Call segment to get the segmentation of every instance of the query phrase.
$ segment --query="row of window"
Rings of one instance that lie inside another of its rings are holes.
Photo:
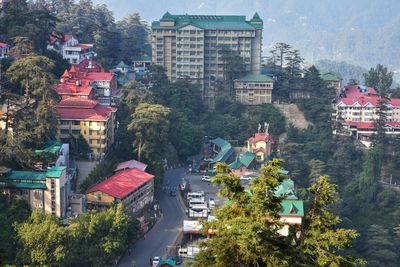
[[[251,94],[255,93],[253,94],[264,95],[271,95],[271,90],[249,90],[245,89],[239,90],[241,89],[235,91],[237,92],[235,93],[240,94]]]

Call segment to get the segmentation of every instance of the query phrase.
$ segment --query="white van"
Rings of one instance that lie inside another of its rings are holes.
[[[204,191],[199,191],[197,192],[190,192],[187,194],[187,198],[189,201],[194,198],[199,198],[204,197]]]
[[[204,198],[205,197],[200,197],[202,198],[192,198],[189,202],[189,208],[190,208],[194,205],[202,205],[206,204]]]

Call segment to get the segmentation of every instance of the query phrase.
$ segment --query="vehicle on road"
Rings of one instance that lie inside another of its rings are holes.
[[[202,205],[206,204],[204,197],[200,197],[202,198],[193,198],[189,201],[189,205],[190,209],[193,205]]]
[[[201,180],[206,182],[210,182],[211,181],[211,177],[207,175],[204,175]]]
[[[204,197],[204,191],[198,191],[196,192],[190,192],[187,194],[187,198],[189,201],[194,198],[199,198]]]
[[[171,189],[169,195],[173,197],[175,197],[177,194],[176,190],[172,189],[172,191]]]
[[[170,259],[174,261],[176,265],[181,265],[183,262],[183,258],[181,256],[177,256],[175,257],[170,257]]]
[[[159,256],[155,256],[152,260],[152,267],[157,267],[161,259]]]
[[[252,176],[248,176],[244,175],[246,176],[242,176],[241,175],[240,180],[250,180],[254,178]]]
[[[209,213],[209,210],[206,204],[200,204],[198,205],[193,205],[188,211],[188,217],[191,218],[207,218]]]

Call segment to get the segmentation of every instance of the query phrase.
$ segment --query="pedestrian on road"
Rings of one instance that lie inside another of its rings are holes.
[[[154,264],[153,263],[152,258],[150,258],[150,265]]]
[[[146,235],[145,233],[143,236],[143,237],[145,240],[147,236]]]

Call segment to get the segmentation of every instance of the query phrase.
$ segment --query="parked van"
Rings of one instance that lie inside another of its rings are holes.
[[[202,205],[206,204],[204,198],[205,197],[200,197],[202,198],[192,198],[189,202],[189,208],[190,208],[194,205]]]
[[[189,201],[193,198],[199,198],[204,197],[204,191],[199,191],[197,192],[190,192],[187,194],[187,198]]]

